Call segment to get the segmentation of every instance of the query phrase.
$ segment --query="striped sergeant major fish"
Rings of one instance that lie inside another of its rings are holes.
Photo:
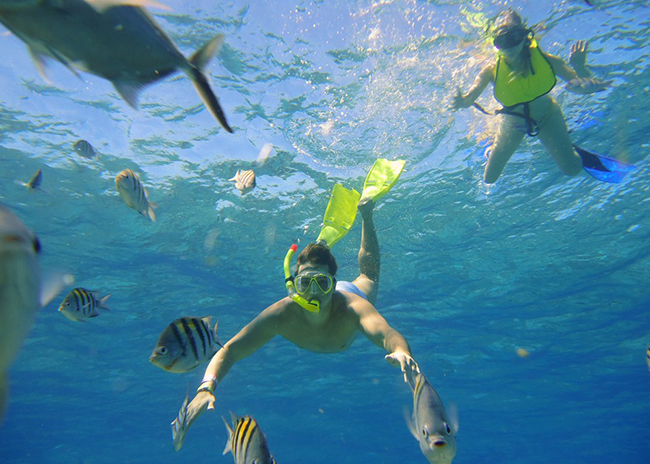
[[[224,417],[222,418],[229,433],[229,436],[223,454],[232,452],[235,464],[278,464],[270,453],[266,439],[255,419],[250,416],[237,417],[234,413],[230,412],[232,423],[232,429]]]
[[[650,344],[647,349],[646,356],[647,365],[650,372]]]
[[[26,44],[38,70],[45,79],[45,59],[54,58],[74,73],[78,70],[90,73],[110,81],[120,95],[131,107],[136,108],[138,95],[142,88],[179,71],[187,75],[207,108],[225,130],[232,132],[217,98],[210,87],[204,68],[219,50],[224,38],[223,34],[218,34],[206,43],[188,59],[180,52],[154,19],[143,6],[163,6],[152,0],[0,0],[0,22],[16,36]]]
[[[116,188],[126,205],[142,214],[143,216],[148,217],[155,223],[156,217],[154,211],[155,204],[149,202],[147,198],[147,192],[137,176],[131,169],[125,169],[117,175],[115,180],[116,184]]]
[[[79,287],[75,288],[65,297],[58,310],[67,318],[74,321],[84,321],[90,318],[96,317],[100,314],[98,309],[110,310],[106,305],[106,301],[110,298],[111,293],[101,298],[97,292],[92,291]]]
[[[233,178],[229,179],[229,181],[235,181],[235,185],[237,189],[241,191],[242,194],[246,194],[254,189],[256,185],[256,181],[255,174],[253,170],[238,170]]]
[[[424,375],[420,373],[416,377],[413,393],[414,401],[412,418],[406,416],[407,426],[420,445],[421,450],[430,464],[450,464],[455,456],[457,449],[455,436],[458,430],[458,420],[454,417],[450,418],[446,411],[441,399]]]
[[[39,260],[41,245],[36,235],[30,230],[7,208],[0,204],[0,420],[8,402],[8,371],[19,351],[32,325],[38,309],[48,303],[66,285],[74,281],[71,275],[60,276],[50,276],[42,281]]]
[[[171,373],[185,373],[210,360],[222,345],[218,338],[217,331],[218,321],[212,330],[210,327],[212,316],[202,317],[183,317],[174,321],[165,328],[161,334],[149,360],[154,365]]]
[[[179,451],[182,447],[189,425],[188,409],[189,401],[189,395],[186,396],[182,404],[176,419],[171,424],[173,443],[175,451]]]
[[[74,143],[73,148],[78,155],[82,157],[87,159],[91,159],[95,157],[96,153],[92,145],[88,141],[81,139]]]

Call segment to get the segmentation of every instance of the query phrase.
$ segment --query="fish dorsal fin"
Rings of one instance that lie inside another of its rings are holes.
[[[39,74],[47,84],[52,85],[51,81],[47,75],[46,71],[47,65],[45,60],[46,56],[43,53],[39,52],[32,47],[28,47],[30,55]]]
[[[190,57],[190,63],[192,64],[202,71],[207,64],[219,51],[223,43],[225,37],[224,34],[217,34],[215,37],[206,43]]]
[[[41,288],[40,303],[43,308],[45,306],[56,297],[65,286],[73,285],[75,279],[72,274],[64,273],[47,273],[43,278],[41,284]]]
[[[411,415],[410,415],[408,407],[404,406],[403,410],[403,414],[408,428],[410,432],[411,432],[415,439],[419,441],[419,435],[416,430],[414,421]]]
[[[101,13],[111,8],[118,6],[149,7],[154,7],[170,11],[172,10],[172,8],[164,4],[151,0],[86,0],[86,3],[98,12]]]
[[[113,85],[122,98],[126,101],[128,105],[137,110],[138,105],[137,101],[139,93],[143,87],[143,85],[135,83],[120,81],[113,81]]]

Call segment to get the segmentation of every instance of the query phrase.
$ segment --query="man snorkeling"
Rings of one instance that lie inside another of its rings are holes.
[[[574,150],[562,111],[559,106],[549,94],[557,82],[556,75],[569,82],[568,89],[580,93],[590,93],[602,90],[608,85],[605,81],[590,78],[590,74],[586,67],[586,42],[580,41],[571,47],[570,66],[559,57],[542,52],[537,42],[533,37],[533,31],[525,25],[520,15],[512,9],[507,9],[497,16],[493,36],[493,43],[498,52],[496,63],[490,64],[482,69],[467,94],[463,95],[460,90],[453,98],[452,109],[475,107],[485,112],[481,107],[474,103],[490,82],[494,85],[494,96],[504,107],[497,111],[500,119],[497,135],[490,149],[483,180],[488,184],[496,182],[510,158],[526,136],[538,136],[563,173],[572,176],[577,175],[583,166],[580,154]]]
[[[189,404],[184,403],[178,417],[172,424],[175,450],[180,450],[189,426],[207,409],[214,409],[215,398],[214,391],[234,364],[252,354],[278,335],[306,350],[322,353],[337,353],[349,349],[359,332],[388,353],[384,358],[391,364],[401,368],[406,382],[412,385],[420,369],[412,357],[409,345],[402,335],[390,326],[374,307],[378,289],[380,270],[380,251],[373,220],[374,203],[395,184],[405,163],[400,161],[378,160],[369,175],[360,202],[358,192],[351,190],[357,196],[338,201],[349,211],[354,208],[352,218],[340,222],[339,227],[334,219],[331,226],[324,227],[318,241],[310,244],[298,255],[294,276],[287,276],[288,285],[295,293],[269,306],[224,345],[210,361],[196,395]],[[360,275],[352,282],[336,281],[337,263],[329,248],[351,228],[357,208],[362,217],[362,235],[358,258]],[[285,259],[285,273],[289,273],[289,262],[295,249],[295,245]],[[328,213],[335,200],[334,193],[324,219],[327,224]],[[368,183],[373,175],[380,181]]]

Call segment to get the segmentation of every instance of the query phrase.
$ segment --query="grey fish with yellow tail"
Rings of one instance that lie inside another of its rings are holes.
[[[109,310],[105,303],[111,295],[111,293],[101,298],[97,292],[90,291],[81,287],[77,287],[68,293],[61,304],[58,310],[67,318],[74,321],[82,321],[96,317],[100,314],[99,309]]]
[[[94,148],[87,140],[81,139],[74,143],[73,148],[78,155],[84,158],[89,159],[93,159],[96,155]]]
[[[430,464],[451,464],[457,450],[456,441],[456,434],[458,430],[458,423],[456,418],[450,418],[438,394],[425,377],[421,373],[416,376],[413,392],[414,401],[412,418],[406,418],[409,429],[420,445],[421,450]]]
[[[147,192],[140,181],[137,175],[130,169],[125,169],[117,175],[115,180],[116,188],[126,205],[142,214],[143,216],[148,217],[155,223],[156,217],[153,207],[154,205],[149,203],[147,196]]]
[[[57,294],[67,282],[57,279],[42,284],[39,257],[41,246],[35,234],[30,230],[7,208],[0,204],[0,420],[7,405],[9,396],[8,371],[19,351],[33,323],[37,311]]]
[[[210,360],[222,345],[217,334],[218,323],[215,323],[214,328],[210,328],[212,317],[208,316],[203,318],[193,317],[183,317],[174,321],[165,328],[161,334],[150,358],[150,362],[154,365],[171,373],[185,373]]]
[[[230,412],[232,423],[232,429],[224,417],[222,418],[229,433],[229,436],[223,454],[232,452],[235,464],[277,464],[269,450],[266,438],[255,419],[250,416],[237,417],[234,413]]]
[[[54,58],[76,74],[76,70],[87,72],[109,80],[127,103],[136,109],[138,95],[141,89],[178,71],[183,71],[189,78],[209,111],[227,132],[233,132],[204,72],[204,68],[219,50],[224,38],[222,34],[216,35],[188,59],[183,56],[155,20],[142,6],[147,5],[161,6],[152,1],[140,0],[2,0],[0,4],[0,22],[26,44],[38,70],[45,78],[45,58]]]
[[[30,193],[40,188],[41,182],[42,184],[43,177],[41,169],[38,169],[36,173],[33,176],[27,183],[23,183],[23,184],[27,189]]]
[[[229,181],[235,181],[235,187],[240,190],[242,194],[246,194],[254,189],[256,185],[256,179],[255,174],[253,170],[238,170],[233,178],[229,179]]]

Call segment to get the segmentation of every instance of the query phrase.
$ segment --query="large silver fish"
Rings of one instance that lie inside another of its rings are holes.
[[[148,217],[155,222],[156,218],[153,206],[149,203],[146,190],[143,186],[138,177],[131,169],[125,169],[117,175],[115,180],[116,184],[116,188],[126,205],[142,214],[143,216]]]
[[[232,429],[224,417],[222,418],[229,433],[229,436],[223,454],[232,452],[235,464],[278,464],[270,453],[266,439],[255,419],[249,416],[237,417],[234,413],[230,412],[232,423]]]
[[[35,234],[24,225],[9,209],[0,204],[0,419],[8,401],[8,371],[31,327],[36,313],[41,306],[56,295],[63,285],[53,280],[47,288],[41,285],[41,275],[39,261],[40,244]]]
[[[222,345],[217,336],[218,323],[211,329],[211,315],[203,318],[191,317],[185,317],[175,320],[164,329],[159,338],[150,358],[150,362],[154,365],[172,373],[185,373],[210,360]]]
[[[458,429],[458,424],[455,418],[451,421],[439,396],[435,390],[429,383],[424,375],[418,373],[413,391],[414,402],[412,419],[407,417],[407,423],[411,432],[419,443],[423,454],[431,464],[451,464],[457,450],[455,437]]]
[[[223,41],[223,34],[218,34],[188,59],[183,56],[149,13],[139,5],[156,3],[142,0],[0,0],[0,22],[26,44],[39,72],[44,76],[45,58],[50,57],[59,61],[76,74],[75,69],[91,73],[109,80],[128,104],[135,108],[139,91],[145,86],[161,79],[177,71],[182,71],[187,74],[209,111],[228,132],[232,132],[225,115],[203,72],[205,66],[218,51]]]

